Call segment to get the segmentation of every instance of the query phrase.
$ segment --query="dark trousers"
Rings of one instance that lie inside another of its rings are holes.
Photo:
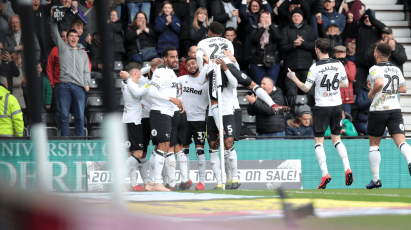
[[[357,73],[355,79],[353,83],[354,94],[357,94],[359,90],[363,88],[366,83],[367,78],[369,74],[369,69],[371,69],[367,67],[363,67],[357,66]]]
[[[290,79],[286,76],[285,77],[285,81],[287,92],[287,96],[293,96],[300,95],[304,95],[305,93],[299,89],[297,85]],[[302,82],[305,83],[307,78],[308,70],[308,69],[306,70],[294,70],[295,73],[297,78]],[[309,93],[313,93],[315,88],[313,84]]]

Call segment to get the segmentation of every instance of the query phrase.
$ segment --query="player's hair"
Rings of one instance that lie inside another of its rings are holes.
[[[233,27],[230,27],[226,28],[226,29],[224,33],[225,35],[227,31],[233,31],[236,35],[236,32],[234,28]]]
[[[167,57],[168,57],[169,51],[177,51],[177,49],[173,46],[167,46],[163,49],[162,54],[162,58]]]
[[[315,48],[318,48],[319,49],[321,53],[326,54],[328,54],[329,53],[331,48],[330,43],[330,41],[328,39],[324,38],[320,38],[316,40],[315,41]]]
[[[165,63],[164,62],[162,59],[158,58],[154,58],[150,63],[151,68],[154,68],[155,69],[159,66]]]
[[[129,72],[134,69],[141,70],[141,65],[138,63],[134,62],[130,62],[130,63],[126,65],[126,71]]]
[[[67,33],[66,37],[68,38],[71,33],[75,33],[78,34],[78,31],[74,29],[71,29],[67,31]]]
[[[185,65],[188,61],[192,60],[196,60],[196,58],[190,57],[188,57],[185,61]]]
[[[74,20],[71,22],[71,24],[70,28],[73,28],[75,26],[79,26],[84,27],[84,24],[78,19]]]
[[[200,28],[200,26],[198,24],[198,14],[202,14],[201,13],[205,14],[205,24],[206,22],[205,26],[207,30],[208,29],[208,25],[209,21],[207,9],[203,7],[201,7],[197,9],[194,16],[193,25],[196,29],[197,30],[201,29]]]
[[[214,21],[210,24],[209,29],[212,33],[212,34],[216,35],[220,35],[222,34],[224,30],[224,26],[220,23],[216,21]]]
[[[390,45],[383,43],[379,43],[376,48],[376,52],[383,58],[389,58],[389,57],[391,54],[392,50]]]
[[[164,1],[162,4],[161,10],[162,9],[163,9],[166,4],[172,5],[171,6],[173,9],[173,6],[171,2],[169,1]],[[162,16],[164,13],[161,11],[159,15],[160,16]],[[171,15],[174,15],[174,11],[173,12],[172,10]]]
[[[273,85],[274,87],[275,83],[274,80],[270,77],[268,76],[266,76],[262,79],[265,80],[263,79],[268,79]]]

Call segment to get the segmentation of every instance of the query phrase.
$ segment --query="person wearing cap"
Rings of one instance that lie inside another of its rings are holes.
[[[298,8],[303,12],[302,16],[303,16],[305,21],[309,20],[308,16],[310,15],[310,9],[308,3],[304,0],[291,0],[289,1],[284,1],[278,6],[279,22],[280,28],[284,28],[289,25],[292,21],[292,13],[294,9]]]
[[[311,18],[311,26],[314,28],[317,38],[320,38],[319,33],[318,27],[316,22],[318,17],[321,16],[323,23],[321,24],[325,27],[331,23],[336,23],[334,24],[338,26],[340,31],[344,30],[346,24],[346,20],[344,15],[338,13],[334,8],[335,4],[335,0],[324,0],[323,4],[324,8],[322,12],[316,15]]]
[[[329,22],[329,24],[327,25],[322,26],[324,22],[322,21],[322,17],[321,13],[316,15],[317,19],[317,22],[318,34],[320,38],[326,38],[330,40],[331,48],[329,54],[330,58],[334,58],[334,47],[344,45],[344,41],[346,40],[347,36],[347,30],[345,29],[341,32],[339,27],[337,23],[335,21],[333,22]]]
[[[251,95],[247,95],[246,100],[250,103],[247,107],[247,111],[250,116],[256,115],[256,130],[259,136],[285,136],[285,119],[283,113],[274,114],[271,108],[262,100],[253,94]],[[261,82],[261,86],[269,95],[276,103],[285,103],[283,93],[281,89],[274,86],[275,83],[271,77],[265,76]]]
[[[285,132],[287,137],[288,136],[310,136],[310,137],[314,136],[314,133],[312,125],[312,115],[310,107],[308,105],[304,105],[299,107],[298,118],[294,119],[291,119],[287,120],[287,126]]]
[[[349,83],[349,84],[348,88],[340,88],[343,110],[348,113],[351,114],[351,106],[353,102],[354,104],[354,98],[353,83],[355,79],[357,71],[356,67],[354,63],[348,60],[346,51],[346,47],[341,45],[342,46],[335,46],[334,51],[335,59],[337,59],[342,62],[343,66],[344,65],[347,76]]]
[[[291,68],[295,73],[297,78],[304,82],[307,77],[308,71],[312,64],[315,51],[315,44],[316,36],[313,28],[306,23],[303,19],[304,14],[302,10],[297,7],[292,11],[292,22],[287,26],[283,30],[280,46],[280,51],[285,55],[284,62],[284,68],[286,69]],[[285,78],[287,90],[287,96],[294,96],[298,94],[304,94],[293,81],[288,78]]]
[[[399,68],[403,73],[403,65],[407,60],[406,50],[405,49],[402,44],[399,43],[395,41],[393,37],[392,30],[390,27],[384,27],[384,28],[381,33],[381,39],[374,44],[371,44],[368,49],[366,53],[366,58],[370,60],[372,60],[372,64],[375,64],[374,51],[376,47],[379,43],[385,43],[391,46],[392,51],[390,56],[388,60],[393,64]]]

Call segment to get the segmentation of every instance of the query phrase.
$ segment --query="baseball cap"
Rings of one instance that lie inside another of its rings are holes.
[[[346,47],[341,45],[334,47],[334,51],[337,51],[346,52]]]
[[[385,27],[382,29],[382,33],[385,33],[383,32],[390,34],[392,34],[392,29],[391,28],[386,26],[387,27]]]

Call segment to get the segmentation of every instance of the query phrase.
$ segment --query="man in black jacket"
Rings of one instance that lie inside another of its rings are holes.
[[[256,126],[257,132],[259,136],[285,136],[285,119],[283,113],[274,114],[271,108],[265,103],[260,99],[258,99],[254,94],[246,96],[246,100],[250,103],[247,108],[248,115],[256,115]],[[274,81],[269,77],[264,77],[261,83],[261,86],[269,95],[276,103],[284,104],[285,103],[283,94],[281,89],[274,86]]]
[[[246,70],[248,69],[246,63],[245,65],[244,56],[244,48],[243,44],[239,41],[238,42],[236,32],[233,27],[230,27],[226,29],[224,35],[225,38],[232,42],[234,49],[234,56],[238,62],[241,70]]]
[[[51,4],[45,5],[41,5],[39,0],[33,0],[32,5],[34,16],[33,20],[34,24],[34,28],[33,29],[36,36],[38,40],[40,47],[40,59],[41,63],[45,66],[49,54],[51,50],[55,45],[51,38],[51,34],[48,19],[50,15],[50,10],[52,6]]]

